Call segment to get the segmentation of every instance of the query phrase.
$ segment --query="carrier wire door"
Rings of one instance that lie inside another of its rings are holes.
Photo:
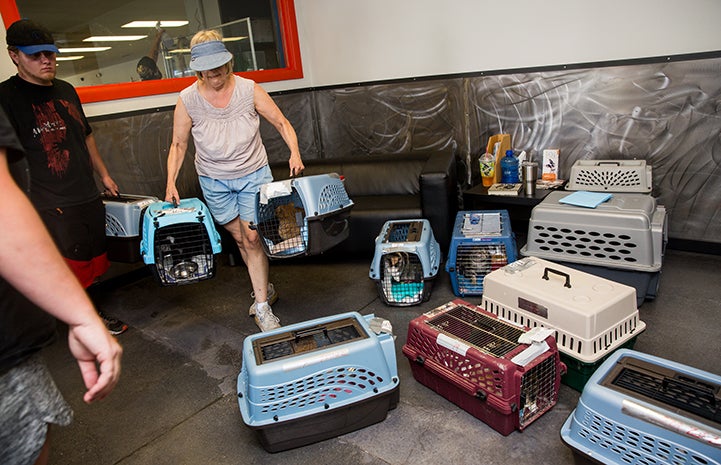
[[[440,247],[434,237],[430,222],[424,219],[415,220],[398,220],[386,222],[376,240],[376,248],[369,274],[370,278],[376,281],[379,293],[385,304],[395,306],[406,306],[419,304],[429,300],[433,281],[439,269],[441,256]]]

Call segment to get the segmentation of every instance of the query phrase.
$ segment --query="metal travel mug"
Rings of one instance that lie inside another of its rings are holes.
[[[524,191],[526,196],[534,196],[536,189],[536,184],[538,173],[538,164],[535,162],[523,162],[521,166],[522,166],[522,174],[524,186]]]

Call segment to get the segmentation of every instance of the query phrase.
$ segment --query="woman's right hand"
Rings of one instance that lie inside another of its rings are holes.
[[[174,186],[167,186],[166,189],[165,201],[173,203],[173,205],[177,206],[179,204],[180,198],[179,194],[176,187]]]

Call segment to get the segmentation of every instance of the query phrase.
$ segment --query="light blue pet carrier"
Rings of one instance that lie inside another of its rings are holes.
[[[667,465],[721,465],[721,376],[657,357],[628,349],[620,349],[612,354],[596,371],[588,381],[575,408],[561,429],[561,439],[573,452],[577,463],[616,465]]]
[[[243,343],[242,366],[237,381],[239,407],[244,423],[256,432],[263,447],[272,453],[301,446],[347,433],[384,420],[389,410],[396,408],[399,398],[399,386],[394,339],[389,321],[371,315],[362,316],[354,311],[298,323],[246,337]]]
[[[440,268],[441,254],[439,245],[435,238],[429,221],[424,219],[403,220],[387,221],[375,241],[375,252],[369,274],[370,278],[376,282],[380,296],[387,305],[398,306],[415,305],[430,299],[432,283]]]
[[[154,275],[162,285],[179,285],[192,283],[214,277],[216,268],[215,255],[221,251],[221,240],[207,206],[197,198],[182,199],[177,206],[169,202],[159,202],[149,205],[145,211],[143,219],[143,233],[140,246],[140,250],[144,263],[150,267]]]
[[[256,198],[256,218],[252,227],[258,231],[265,254],[272,258],[284,258],[302,255],[317,255],[345,240],[349,234],[348,220],[353,203],[347,194],[342,179],[335,173],[295,178],[269,183],[262,186]]]

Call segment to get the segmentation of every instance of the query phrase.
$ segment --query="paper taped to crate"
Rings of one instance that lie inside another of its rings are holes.
[[[269,199],[290,195],[292,192],[292,180],[288,180],[278,181],[265,184],[261,186],[260,193],[260,204],[268,204]]]
[[[527,365],[536,359],[537,357],[551,349],[545,341],[541,342],[535,342],[527,348],[512,358],[511,362],[522,367]]]

